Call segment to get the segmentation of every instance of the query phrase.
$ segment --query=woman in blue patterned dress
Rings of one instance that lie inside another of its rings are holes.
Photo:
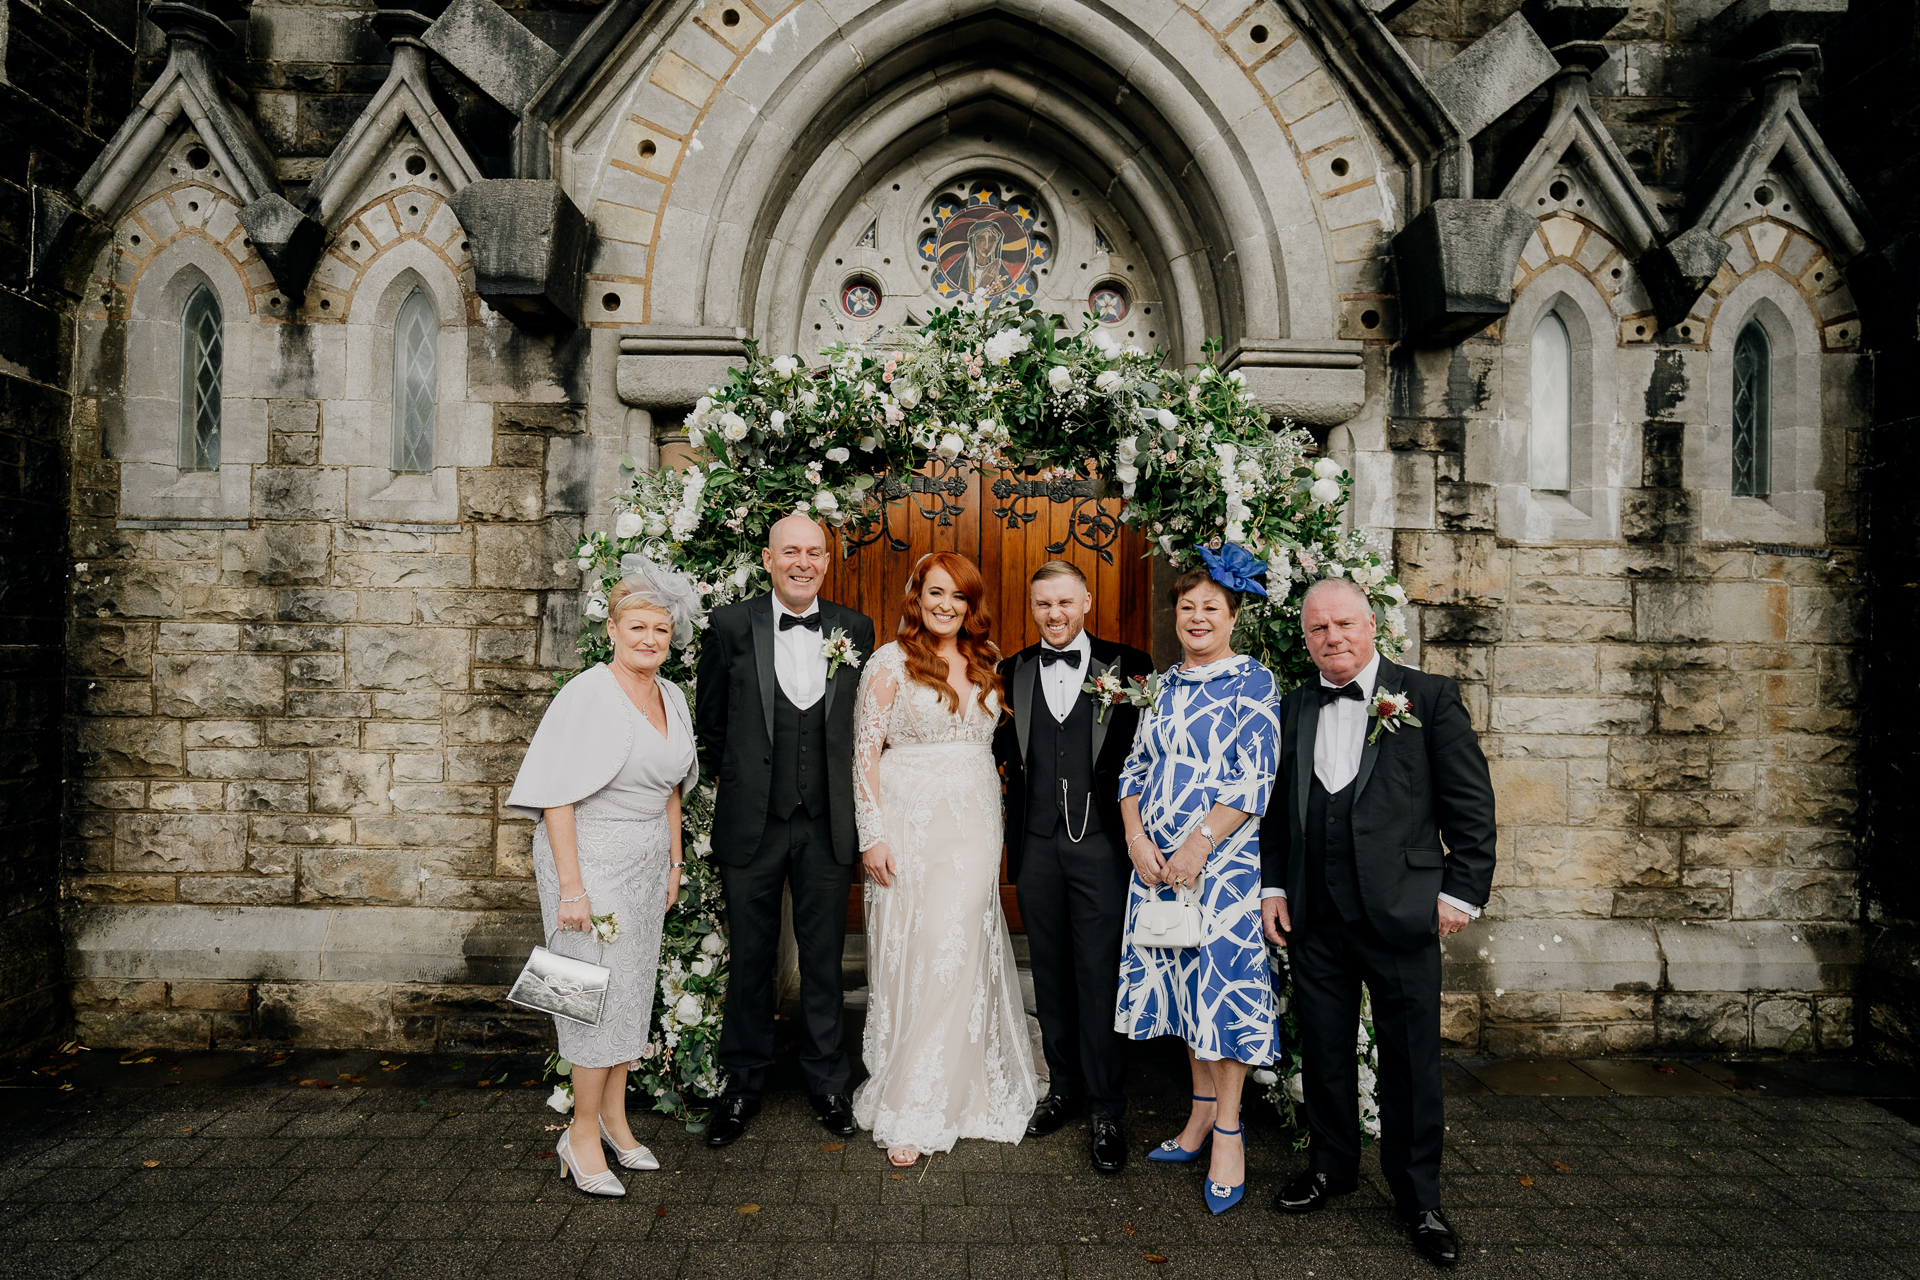
[[[1183,1163],[1197,1160],[1213,1140],[1205,1202],[1216,1215],[1238,1203],[1245,1191],[1245,1157],[1238,1106],[1247,1069],[1274,1063],[1278,1050],[1277,1005],[1260,920],[1259,822],[1276,775],[1280,742],[1276,683],[1270,671],[1250,657],[1232,653],[1231,639],[1240,593],[1205,570],[1193,570],[1175,581],[1176,625],[1184,658],[1163,677],[1152,713],[1142,719],[1120,784],[1128,853],[1133,869],[1115,1027],[1135,1040],[1175,1034],[1187,1043],[1193,1084],[1192,1114],[1181,1134],[1148,1154],[1151,1160]],[[1134,942],[1134,920],[1143,903],[1198,889],[1204,926],[1201,946],[1175,949]],[[1259,586],[1226,570],[1234,586]]]

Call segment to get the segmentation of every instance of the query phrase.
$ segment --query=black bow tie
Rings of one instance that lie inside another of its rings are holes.
[[[1357,680],[1337,687],[1331,687],[1322,683],[1319,687],[1319,703],[1323,707],[1344,698],[1349,698],[1356,701],[1364,701],[1365,696]]]
[[[821,616],[819,612],[803,616],[797,616],[783,613],[780,618],[779,625],[779,630],[783,632],[796,627],[806,628],[817,632],[821,630]]]
[[[1081,653],[1077,650],[1057,650],[1042,644],[1040,655],[1043,665],[1050,666],[1057,662],[1064,662],[1077,669],[1081,663]]]

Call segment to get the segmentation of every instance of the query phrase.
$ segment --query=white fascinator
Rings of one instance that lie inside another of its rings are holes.
[[[674,642],[677,647],[691,643],[697,622],[702,613],[702,598],[691,577],[685,573],[660,564],[639,553],[629,553],[621,557],[619,565],[622,583],[631,581],[629,595],[636,590],[650,601],[667,611],[674,625]]]

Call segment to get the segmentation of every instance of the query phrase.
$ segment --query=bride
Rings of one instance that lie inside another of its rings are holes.
[[[951,551],[923,556],[906,584],[898,640],[876,650],[861,678],[855,767],[857,820],[863,854],[870,993],[863,1051],[870,1077],[854,1094],[854,1116],[899,1167],[913,1165],[921,1152],[948,1152],[959,1137],[1019,1142],[1037,1098],[1037,1085],[1008,930],[997,891],[1002,845],[1001,786],[990,750],[1001,694],[981,575],[971,561]]]

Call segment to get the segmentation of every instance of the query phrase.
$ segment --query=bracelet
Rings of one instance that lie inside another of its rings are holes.
[[[1147,833],[1143,830],[1129,839],[1126,846],[1126,850],[1130,850],[1133,843],[1138,840],[1147,836]]]
[[[584,890],[583,893],[577,896],[569,898],[562,898],[558,900],[564,904],[568,904],[584,900],[589,896]]]
[[[1211,833],[1203,826],[1199,832],[1209,840],[1209,859],[1217,850],[1217,843]]]
[[[680,868],[684,866],[684,861],[670,861],[670,868]]]

